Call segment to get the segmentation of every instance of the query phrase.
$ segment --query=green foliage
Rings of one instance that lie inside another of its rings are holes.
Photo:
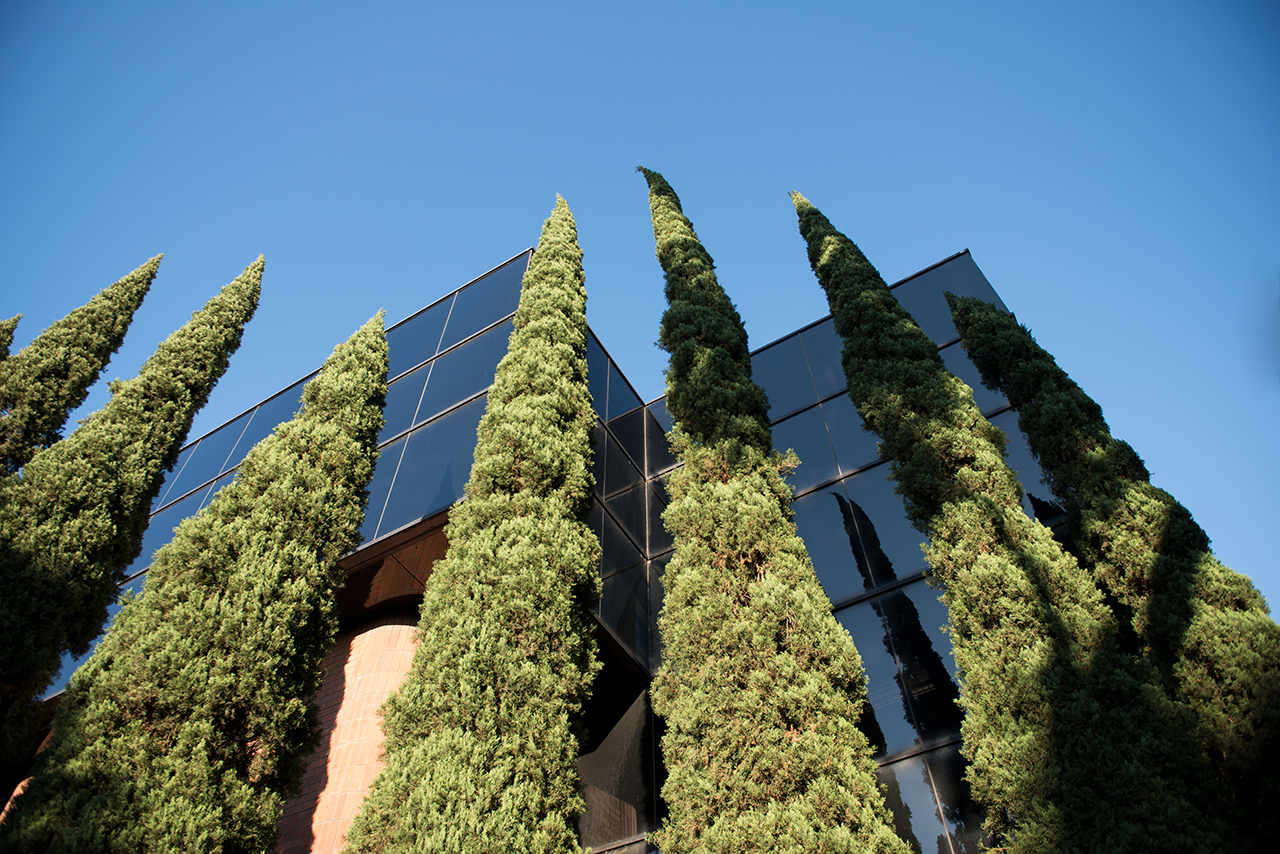
[[[69,436],[36,455],[21,471],[4,482],[0,516],[0,589],[23,593],[0,598],[0,746],[17,754],[28,736],[32,703],[56,675],[63,652],[84,653],[101,630],[125,568],[139,555],[151,503],[160,488],[165,470],[173,465],[194,416],[224,371],[257,304],[263,265],[261,257],[159,346],[132,380],[113,383],[111,400]]]
[[[450,548],[426,582],[417,649],[407,680],[383,707],[384,765],[348,835],[347,851],[579,852],[574,820],[583,807],[576,764],[579,748],[578,716],[598,667],[590,605],[598,593],[599,542],[581,519],[592,502],[591,433],[595,420],[587,385],[585,287],[575,223],[564,199],[558,199],[525,276],[508,352],[499,365],[480,427],[466,498],[452,509],[446,530]]]
[[[315,738],[316,713],[307,701],[321,682],[321,660],[338,631],[335,592],[344,579],[337,560],[357,544],[386,393],[387,349],[380,313],[331,354],[320,374],[305,387],[301,412],[248,452],[232,484],[219,491],[205,511],[178,526],[173,540],[158,552],[140,597],[125,605],[89,661],[75,674],[54,721],[54,737],[6,829],[5,843],[13,850],[132,852],[268,851],[274,842],[283,797],[295,790]]]
[[[985,827],[996,846],[1012,851],[1222,851],[1227,828],[1206,804],[1211,794],[1197,756],[1177,732],[1177,710],[1168,703],[1151,671],[1117,648],[1114,622],[1095,584],[1044,528],[1021,511],[1021,487],[1003,459],[1004,435],[981,416],[968,387],[945,370],[934,346],[900,305],[864,255],[802,196],[792,194],[812,267],[828,296],[837,332],[845,338],[843,361],[852,399],[870,430],[882,437],[881,447],[914,524],[932,538],[925,552],[950,614],[950,632],[962,682],[964,753],[973,794],[987,809]]]
[[[668,777],[662,791],[670,815],[652,840],[666,852],[759,851],[907,851],[895,833],[876,780],[870,745],[856,724],[865,702],[865,676],[851,638],[834,618],[791,518],[791,490],[782,477],[797,460],[771,451],[765,395],[751,380],[746,334],[739,317],[715,279],[711,263],[667,182],[657,173],[641,169],[649,183],[655,237],[670,306],[663,319],[661,345],[673,355],[667,372],[668,404],[676,423],[670,439],[684,466],[668,478],[671,503],[663,518],[675,541],[675,553],[664,574],[665,599],[659,622],[664,648],[664,663],[652,687],[653,708],[667,723],[661,746]]]
[[[10,354],[10,349],[18,322],[22,319],[22,315],[18,314],[13,317],[6,320],[0,321],[0,361],[6,360]]]
[[[135,312],[150,288],[162,256],[156,256],[51,326],[27,346],[0,364],[0,473],[16,473],[39,450],[56,442],[70,412],[82,403],[103,368],[122,343]],[[0,325],[0,338],[7,354],[17,317]]]
[[[1129,445],[1112,437],[1099,405],[1083,392],[1013,317],[982,301],[948,294],[957,328],[986,385],[1002,392],[1019,411],[1019,424],[1052,489],[1067,508],[1074,540],[1106,590],[1119,602],[1151,662],[1159,669],[1167,693],[1186,707],[1194,723],[1194,734],[1214,761],[1217,789],[1234,801],[1236,825],[1262,827],[1261,817],[1272,814],[1278,785],[1275,759],[1280,749],[1280,628],[1268,615],[1267,605],[1249,580],[1219,563],[1209,549],[1209,539],[1187,510],[1168,493],[1151,485],[1146,467]]]

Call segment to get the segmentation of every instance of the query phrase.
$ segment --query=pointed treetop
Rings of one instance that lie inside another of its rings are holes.
[[[10,347],[12,343],[16,327],[23,315],[19,314],[11,318],[0,322],[0,360],[6,359],[9,354]]]
[[[702,246],[673,189],[659,173],[638,166],[647,181],[657,256],[665,275],[669,307],[662,317],[659,345],[671,354],[667,375],[667,407],[679,428],[699,443],[714,443],[730,438],[750,444],[767,453],[772,448],[767,399],[762,389],[752,381],[748,339],[739,313],[716,280],[712,258]]]

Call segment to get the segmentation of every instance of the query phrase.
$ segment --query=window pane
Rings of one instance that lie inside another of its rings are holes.
[[[644,680],[632,675],[629,668],[602,650],[603,667],[596,679],[591,697],[584,706],[587,740],[577,762],[586,809],[577,822],[581,845],[598,850],[618,841],[657,829],[657,784],[653,771],[660,763],[656,755],[653,717],[648,707]],[[623,849],[608,847],[610,854],[630,852],[634,846]],[[647,845],[641,840],[638,851],[647,850]]]
[[[238,464],[251,448],[267,436],[280,424],[292,419],[302,406],[301,397],[307,380],[303,380],[283,392],[259,405],[253,413],[250,421],[230,457],[226,469]]]
[[[444,327],[454,300],[450,296],[434,306],[407,320],[387,332],[389,352],[389,379],[393,379],[408,370],[431,358],[436,354]]]
[[[249,421],[249,412],[216,431],[202,438],[178,477],[174,480],[172,496],[176,497],[201,485],[215,478],[225,470],[224,465]]]
[[[602,553],[601,574],[606,577],[641,562],[643,557],[634,544],[628,539],[614,520],[606,512],[603,516],[603,530],[601,539]]]
[[[989,419],[992,424],[1002,429],[1008,437],[1006,448],[1006,461],[1016,474],[1024,490],[1022,505],[1029,518],[1038,519],[1045,525],[1055,524],[1067,515],[1055,501],[1052,493],[1044,483],[1043,472],[1030,450],[1025,438],[1017,426],[1017,413],[1010,410]]]
[[[379,435],[379,441],[396,435],[410,428],[415,422],[415,417],[424,389],[433,366],[429,364],[417,369],[388,386],[387,396],[384,411],[385,424]]]
[[[807,495],[793,502],[797,532],[803,540],[821,585],[834,604],[862,592],[865,588],[854,559],[853,545],[858,542],[855,528],[847,528],[843,513],[849,502],[841,485],[836,484],[830,487]]]
[[[592,398],[593,407],[599,417],[603,420],[607,412],[607,397],[609,374],[609,359],[593,333],[589,331],[587,338],[588,387]]]
[[[604,445],[605,471],[604,494],[610,495],[631,487],[642,479],[640,473],[630,462],[614,439],[610,437]],[[599,453],[599,445],[596,452]]]
[[[847,383],[841,363],[841,357],[843,350],[843,339],[835,333],[833,320],[829,319],[803,332],[801,336],[809,367],[819,398],[824,398],[846,388]]]
[[[980,373],[969,358],[962,345],[958,342],[943,349],[939,353],[947,370],[970,386],[976,404],[982,412],[986,413],[1007,405],[1007,399],[1001,394],[991,390],[982,384]]]
[[[895,830],[914,852],[948,854],[953,850],[947,841],[946,830],[939,817],[933,788],[930,784],[930,775],[923,756],[914,756],[880,768],[877,775],[885,789],[886,805],[893,813]]]
[[[844,394],[825,402],[821,406],[829,429],[829,433],[842,473],[849,474],[878,460],[878,440],[876,435],[865,430],[864,423],[847,395]]]
[[[958,736],[962,714],[957,702],[959,693],[946,662],[951,659],[949,640],[933,625],[939,606],[936,600],[929,602],[931,590],[922,579],[915,584],[886,593],[873,600],[873,607],[881,616],[886,639],[899,663],[903,686],[910,698],[920,741],[927,744]],[[923,611],[917,607],[917,600],[926,606]],[[915,596],[907,591],[917,591]]]
[[[840,472],[831,445],[821,407],[816,406],[774,425],[772,429],[774,446],[779,451],[794,450],[799,457],[800,465],[787,479],[795,491],[802,492],[821,483],[839,478]]]
[[[607,507],[633,541],[643,549],[646,542],[646,524],[647,510],[645,498],[648,487],[641,483],[631,489],[613,496],[606,501]]]
[[[912,747],[918,739],[911,719],[908,701],[899,682],[898,665],[891,652],[891,648],[883,623],[872,602],[867,601],[836,612],[837,619],[850,633],[861,657],[867,676],[867,692],[880,732],[884,736],[883,751],[876,752],[891,754]]]
[[[862,472],[844,481],[850,502],[865,514],[867,525],[858,516],[858,534],[870,565],[877,574],[877,580],[893,580],[921,570],[926,566],[920,545],[926,538],[909,523],[902,500],[894,491],[894,483],[889,479],[890,467],[886,464]]]
[[[649,626],[648,603],[649,596],[645,564],[641,563],[603,579],[600,609],[601,622],[631,651],[638,661],[647,663],[649,656]]]
[[[378,531],[381,536],[447,508],[461,497],[470,472],[476,440],[476,430],[485,408],[486,398],[482,397],[408,435],[405,450]]]
[[[648,549],[650,555],[656,555],[672,547],[674,542],[672,536],[666,529],[661,519],[661,515],[667,505],[660,497],[665,491],[660,492],[661,480],[646,485],[648,514],[649,538]]]
[[[207,492],[207,488],[198,490],[179,501],[170,505],[151,518],[143,536],[142,549],[137,559],[127,568],[126,572],[137,572],[149,566],[152,561],[155,551],[172,539],[173,530],[181,521],[197,512]]]
[[[609,361],[609,398],[607,408],[609,421],[641,406],[641,401],[637,395],[612,361]]]
[[[960,295],[976,297],[995,304],[1003,311],[1008,311],[968,253],[894,287],[893,292],[898,301],[914,318],[928,336],[940,346],[958,338],[949,309],[943,293],[947,291]]]
[[[375,469],[368,486],[369,498],[360,532],[362,541],[372,540],[376,535],[381,517],[405,446],[408,438],[404,437],[381,449]]]
[[[181,451],[172,469],[167,473],[160,489],[149,510],[153,513],[167,501],[171,499],[170,495],[171,487],[178,478],[188,459],[198,445],[193,443]],[[176,498],[180,493],[173,493],[172,497]]]
[[[474,394],[492,385],[497,364],[506,353],[512,326],[509,322],[494,328],[483,335],[437,358],[432,364],[432,369],[415,420],[422,423]]]
[[[528,264],[529,254],[524,254],[458,292],[441,341],[440,350],[446,349],[516,310],[520,293],[522,276]]]
[[[128,594],[136,595],[141,592],[146,575],[142,573],[129,579],[120,587],[117,597],[108,607],[108,618],[102,634],[94,641],[93,647],[82,656],[74,657],[69,653],[64,654],[59,672],[50,686],[40,698],[45,699],[64,690],[70,678],[78,667],[92,655],[97,645],[121,608],[121,598]]]
[[[643,408],[638,408],[620,417],[614,418],[609,424],[609,428],[617,439],[634,464],[643,470],[645,463],[645,440],[644,431],[646,414]]]
[[[959,745],[953,744],[925,754],[924,758],[942,808],[944,820],[956,843],[955,850],[968,852],[986,850],[986,838],[981,828],[983,815],[981,808],[973,802],[968,786],[964,779],[965,763],[960,754]]]
[[[234,480],[237,472],[233,471],[225,474],[209,485],[202,493],[202,498],[199,509],[207,507],[212,500],[215,494]]]
[[[671,453],[666,437],[666,432],[655,416],[655,410],[665,413],[665,408],[660,406],[651,406],[646,408],[646,417],[645,421],[646,429],[647,475],[651,477],[675,466],[678,462],[677,458]]]
[[[804,352],[799,336],[793,336],[756,353],[752,358],[752,373],[754,381],[765,390],[769,400],[769,419],[774,421],[817,400],[816,392],[810,379]]]
[[[594,490],[597,498],[602,498],[605,493],[605,462],[610,438],[603,425],[598,422],[593,432],[592,454],[592,472],[595,483]]]

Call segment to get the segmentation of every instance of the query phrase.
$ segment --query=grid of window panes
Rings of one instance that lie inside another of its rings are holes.
[[[379,437],[380,457],[369,487],[370,499],[361,533],[367,543],[445,509],[461,496],[470,469],[477,428],[497,364],[505,352],[529,254],[527,250],[387,330],[390,363],[385,426]],[[129,568],[121,593],[138,593],[155,552],[171,539],[174,527],[209,503],[216,490],[230,482],[248,450],[299,410],[303,388],[315,372],[184,448],[155,499],[139,558]],[[84,658],[65,658],[60,674],[45,696],[57,693]],[[119,602],[110,606],[111,617],[118,611]]]

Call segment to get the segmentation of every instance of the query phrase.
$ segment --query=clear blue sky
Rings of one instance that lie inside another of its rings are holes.
[[[533,243],[558,191],[573,207],[586,257],[591,323],[646,399],[661,394],[664,357],[653,345],[663,301],[639,163],[663,172],[679,193],[758,347],[827,312],[806,260],[786,191],[802,190],[894,281],[966,247],[1022,321],[1104,408],[1114,433],[1132,442],[1161,484],[1192,509],[1226,562],[1249,575],[1280,606],[1280,574],[1274,546],[1280,405],[1280,6],[1266,2],[1006,4],[710,3],[78,3],[7,0],[0,5],[0,317],[25,312],[16,346],[152,255],[166,252],[158,280],[106,376],[130,377],[158,341],[259,254],[267,255],[262,306],[192,436],[205,432],[316,367],[333,346],[380,307],[395,321]]]

